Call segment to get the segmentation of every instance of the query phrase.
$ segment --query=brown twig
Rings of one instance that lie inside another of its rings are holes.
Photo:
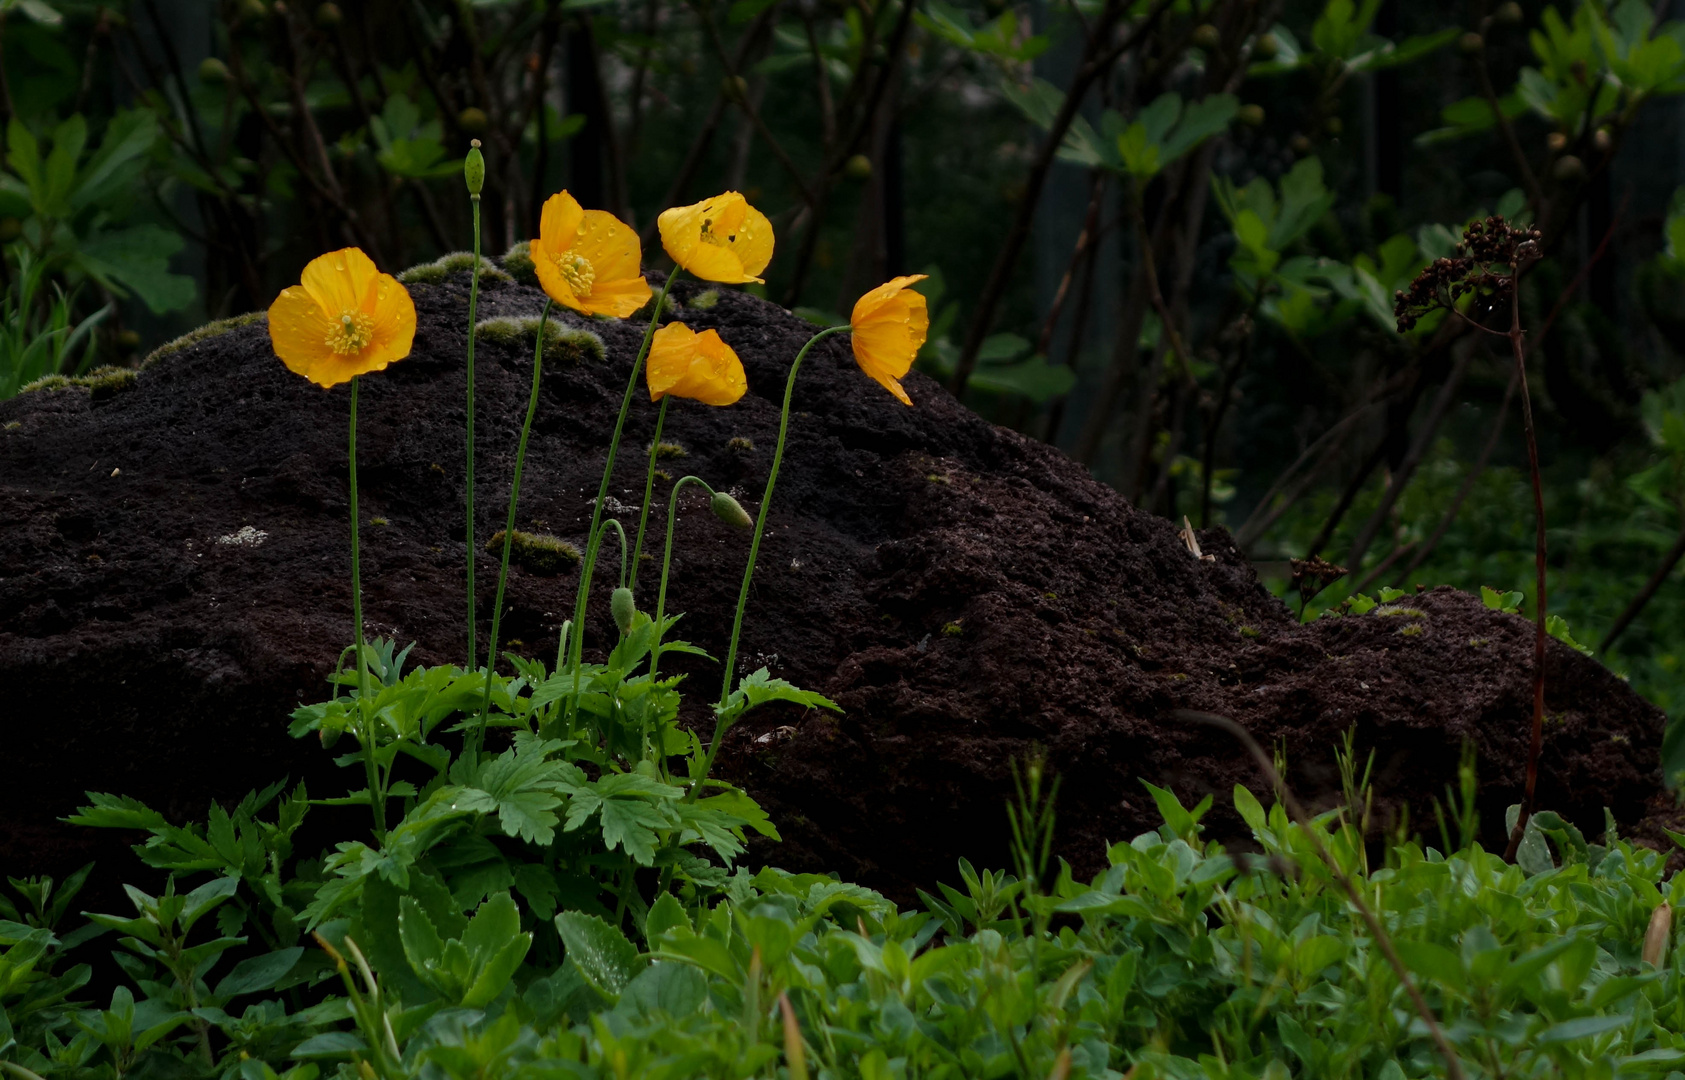
[[[1157,0],[1147,14],[1116,47],[1107,48],[1107,39],[1127,8],[1117,0],[1108,0],[1091,31],[1086,37],[1082,62],[1065,95],[1030,170],[1012,223],[1008,229],[975,307],[950,386],[956,398],[962,396],[975,366],[982,343],[992,328],[997,309],[1028,237],[1041,192],[1065,137],[1093,83],[1156,22],[1173,0]]]
[[[1345,564],[1354,572],[1359,569],[1371,543],[1394,508],[1428,450],[1456,396],[1469,362],[1468,349],[1456,350],[1453,365],[1432,404],[1403,460],[1393,474],[1390,483],[1380,502],[1355,539]]]
[[[1351,412],[1312,441],[1288,467],[1279,474],[1234,535],[1236,546],[1245,552],[1258,537],[1265,534],[1274,523],[1304,495],[1320,473],[1336,456],[1356,427],[1356,421],[1378,407],[1381,403],[1372,401]],[[1280,504],[1272,505],[1272,501],[1295,473],[1320,450],[1322,455]]]
[[[1470,469],[1457,493],[1430,537],[1420,545],[1410,563],[1394,581],[1395,586],[1408,579],[1427,559],[1453,523],[1478,479],[1488,464],[1502,434],[1512,400],[1519,381],[1519,372],[1512,373],[1491,431],[1479,457]]]
[[[1640,613],[1657,592],[1675,567],[1685,555],[1685,523],[1681,529],[1673,544],[1656,570],[1615,621],[1597,648],[1598,653],[1606,653],[1613,643]]]
[[[705,158],[728,104],[728,100],[723,90],[718,92],[706,118],[698,128],[687,153],[655,212],[640,232],[640,241],[647,250],[655,240],[660,212],[679,203]],[[741,66],[774,20],[782,3],[774,3],[756,17],[739,41],[734,58],[737,66]]]
[[[1416,983],[1399,956],[1388,933],[1364,898],[1363,893],[1329,852],[1313,822],[1269,757],[1246,729],[1229,717],[1180,708],[1174,715],[1180,718],[1216,727],[1235,737],[1253,757],[1268,782],[1277,793],[1317,855],[1346,894],[1411,1000],[1443,1059],[1448,1080],[1465,1080],[1459,1058]]]

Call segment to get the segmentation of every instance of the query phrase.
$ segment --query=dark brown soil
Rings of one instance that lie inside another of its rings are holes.
[[[1159,824],[1140,777],[1171,786],[1188,801],[1213,792],[1212,835],[1236,835],[1229,791],[1260,776],[1229,735],[1178,717],[1181,708],[1231,715],[1285,754],[1300,794],[1326,805],[1339,794],[1334,748],[1352,727],[1360,756],[1375,752],[1376,821],[1387,824],[1402,806],[1428,828],[1466,738],[1477,743],[1489,842],[1521,788],[1530,702],[1531,624],[1446,588],[1406,599],[1411,610],[1298,625],[1215,528],[1199,535],[1214,562],[1194,559],[1169,522],[1137,511],[1059,452],[983,422],[922,375],[907,380],[917,408],[904,408],[854,367],[845,341],[817,346],[796,388],[790,442],[746,623],[743,671],[761,667],[840,701],[842,716],[768,708],[730,734],[720,770],[765,803],[786,841],[755,853],[788,868],[830,870],[906,897],[914,885],[952,877],[957,856],[1003,866],[1011,762],[1040,746],[1062,778],[1057,851],[1085,872],[1103,863],[1104,846]],[[78,389],[33,392],[0,406],[0,749],[0,861],[8,872],[66,869],[112,841],[55,824],[89,789],[128,793],[183,817],[289,772],[326,794],[338,783],[318,746],[286,737],[288,710],[324,694],[324,677],[350,637],[345,472],[346,387],[326,393],[283,370],[260,323],[234,330],[157,361],[128,390],[100,398]],[[367,609],[372,632],[414,642],[417,662],[464,660],[461,483],[466,277],[413,289],[421,319],[413,357],[365,381],[360,420]],[[1602,806],[1633,822],[1658,792],[1662,715],[1601,666],[1552,641],[1540,801],[1601,832]],[[764,302],[725,290],[714,308],[679,313],[693,327],[717,327],[746,362],[751,394],[727,410],[677,402],[664,437],[687,451],[664,469],[698,474],[754,508],[771,459],[786,367],[811,327]],[[547,366],[518,523],[580,545],[639,327],[591,322],[608,346],[608,362]],[[683,635],[720,657],[747,545],[694,502],[682,506],[670,606],[686,612]],[[486,346],[480,353],[480,537],[499,529],[531,362],[525,350]],[[548,659],[577,578],[514,570],[506,635]],[[611,494],[636,507],[655,412],[641,388]],[[481,317],[537,314],[538,292],[493,282],[482,292]],[[701,664],[691,685],[695,705],[711,699],[719,672]],[[590,646],[611,635],[605,594],[594,607]],[[488,608],[497,567],[481,553],[478,593]],[[218,543],[247,525],[268,534],[260,546]]]

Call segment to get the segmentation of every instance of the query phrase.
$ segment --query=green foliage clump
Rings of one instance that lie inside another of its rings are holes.
[[[553,535],[515,530],[510,544],[512,561],[533,573],[554,575],[577,564],[582,556],[575,546]],[[495,555],[501,555],[506,534],[504,530],[498,530],[486,542],[485,549]]]
[[[197,824],[177,825],[137,801],[99,796],[73,820],[148,834],[136,853],[166,875],[162,890],[128,889],[133,914],[90,913],[87,925],[67,926],[86,868],[61,885],[31,878],[0,897],[1,1060],[40,1076],[179,1073],[315,1077],[323,1070],[394,1080],[428,1077],[647,1076],[1058,1076],[1112,1080],[1131,1071],[1166,1077],[1444,1077],[1449,1070],[1428,1024],[1442,1030],[1465,1075],[1623,1076],[1685,1068],[1685,955],[1673,947],[1672,906],[1685,900],[1685,875],[1667,875],[1664,856],[1606,834],[1598,844],[1553,812],[1534,814],[1514,865],[1468,841],[1451,854],[1409,842],[1392,845],[1379,866],[1343,809],[1302,824],[1236,786],[1233,803],[1261,854],[1242,858],[1200,837],[1211,796],[1192,808],[1149,784],[1165,824],[1106,851],[1106,868],[1086,882],[1037,853],[1051,811],[1015,814],[1017,874],[959,865],[958,880],[903,911],[877,893],[826,875],[720,869],[647,903],[617,907],[581,902],[601,885],[572,878],[586,836],[635,852],[670,811],[698,812],[644,772],[589,774],[569,764],[569,750],[518,727],[513,746],[473,768],[438,758],[439,777],[405,797],[411,808],[380,853],[351,838],[322,860],[299,859],[292,845],[313,803],[303,788],[274,785]],[[382,645],[380,703],[423,762],[442,750],[420,734],[448,715],[465,673],[435,667],[400,676]],[[125,976],[106,1000],[88,1001],[90,939],[113,933]],[[1347,882],[1374,911],[1398,968],[1352,906]],[[301,709],[295,733],[325,732],[334,708]],[[559,679],[528,669],[533,699]]]
[[[588,362],[602,362],[606,354],[602,338],[592,331],[563,326],[552,320],[543,320],[545,340],[543,356],[545,363],[564,362],[576,364]],[[481,321],[475,326],[475,336],[480,342],[531,350],[542,320],[537,317],[515,317],[501,316]]]
[[[751,439],[741,436],[735,436],[728,440],[727,445],[728,449],[738,452],[749,452],[754,449],[754,445]]]
[[[657,460],[667,460],[681,458],[688,455],[688,451],[680,444],[676,442],[664,441],[654,444],[651,448]]]
[[[267,322],[267,311],[254,311],[208,323],[158,347],[144,359],[141,366],[146,367],[161,359],[201,342],[221,335],[243,326]]]
[[[710,310],[716,306],[719,300],[720,294],[717,289],[708,289],[693,296],[687,305],[694,310]]]

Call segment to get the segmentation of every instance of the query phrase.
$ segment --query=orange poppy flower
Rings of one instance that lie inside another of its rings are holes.
[[[927,277],[921,274],[898,277],[868,292],[858,300],[851,315],[852,347],[857,362],[863,371],[882,385],[905,405],[913,404],[899,381],[909,370],[927,335],[929,320],[926,297],[906,287]]]
[[[641,274],[641,246],[636,232],[609,212],[585,209],[565,190],[548,198],[542,210],[539,237],[530,241],[529,254],[542,289],[557,302],[585,314],[624,318],[644,307],[653,292]]]
[[[729,191],[693,205],[668,209],[659,215],[658,226],[664,248],[676,264],[700,279],[730,284],[765,281],[759,276],[771,260],[775,237],[769,220],[739,193]]]
[[[408,291],[393,276],[379,272],[372,260],[358,248],[348,248],[318,256],[303,269],[300,285],[283,289],[268,311],[268,326],[274,351],[289,369],[326,388],[383,368],[410,355],[418,317]]]
[[[738,357],[713,328],[698,334],[681,322],[672,322],[655,332],[651,343],[647,364],[647,379],[652,402],[669,394],[716,406],[733,405],[747,390],[746,375]]]

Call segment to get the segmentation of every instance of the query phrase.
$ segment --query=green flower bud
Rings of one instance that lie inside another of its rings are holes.
[[[715,516],[727,524],[740,529],[749,529],[754,522],[736,499],[724,492],[717,492],[712,496],[710,507]]]
[[[616,588],[611,597],[611,610],[615,624],[622,634],[630,633],[636,609],[632,591],[625,587]]]
[[[319,727],[318,734],[320,745],[325,749],[331,749],[339,740],[343,733],[343,728],[337,727]]]
[[[866,154],[855,154],[847,160],[844,166],[845,175],[854,180],[865,180],[871,177],[873,169],[871,160]]]
[[[471,196],[478,198],[482,192],[485,176],[485,162],[480,148],[481,140],[473,139],[464,163],[464,174],[467,187]]]
[[[229,69],[221,59],[214,57],[206,57],[201,63],[198,70],[199,80],[208,85],[222,85],[228,82],[230,77]]]

